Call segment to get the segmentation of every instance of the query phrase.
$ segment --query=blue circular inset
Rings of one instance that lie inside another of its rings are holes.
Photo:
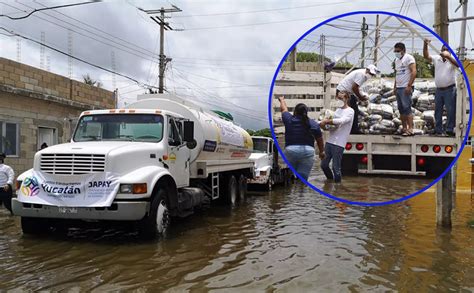
[[[467,140],[467,134],[465,137],[456,156],[446,170],[441,175],[419,191],[413,193],[395,200],[371,203],[369,202],[364,202],[352,201],[337,197],[327,193],[316,187],[300,176],[291,165],[290,165],[278,143],[273,127],[272,110],[272,101],[274,84],[280,69],[290,53],[297,44],[306,36],[318,28],[334,20],[349,16],[363,14],[379,14],[388,15],[407,20],[423,28],[428,31],[447,47],[458,63],[463,75],[464,80],[467,87],[467,93],[470,95],[471,90],[468,78],[462,64],[455,53],[447,43],[442,38],[429,28],[423,24],[406,16],[390,12],[380,11],[355,11],[348,13],[342,14],[328,19],[320,23],[305,33],[299,38],[293,44],[287,51],[278,66],[273,77],[270,87],[268,107],[268,113],[271,132],[277,148],[284,161],[299,179],[314,190],[327,197],[344,203],[365,206],[380,206],[400,202],[418,195],[431,187],[446,175],[446,174],[453,166],[458,159],[463,150]],[[470,107],[469,118],[466,133],[469,133],[471,125],[472,115],[472,97],[470,96],[469,103]]]

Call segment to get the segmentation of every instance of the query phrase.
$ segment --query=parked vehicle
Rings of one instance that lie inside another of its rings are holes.
[[[254,150],[250,157],[250,159],[255,162],[254,177],[248,179],[248,183],[257,187],[259,186],[263,186],[265,190],[271,191],[274,184],[286,184],[291,180],[292,174],[291,170],[288,167],[283,161],[280,156],[272,138],[257,136],[252,136]]]
[[[24,233],[37,233],[57,224],[62,219],[73,219],[93,221],[106,220],[137,221],[140,232],[147,236],[156,236],[165,232],[172,216],[186,216],[193,213],[194,209],[215,200],[231,205],[246,196],[248,178],[252,178],[254,173],[254,162],[249,158],[252,152],[252,139],[246,131],[232,123],[187,103],[175,96],[155,94],[141,96],[138,101],[123,109],[85,111],[81,114],[71,142],[46,148],[35,155],[34,167],[20,175],[17,180],[17,198],[13,199],[13,214],[21,216],[21,225]]]

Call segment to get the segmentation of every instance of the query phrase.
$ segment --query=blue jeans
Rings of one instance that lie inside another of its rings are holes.
[[[408,95],[405,94],[405,89],[404,87],[402,88],[397,88],[396,91],[396,96],[398,109],[400,114],[403,115],[411,115],[412,113],[412,108],[411,110],[412,104],[412,94]]]
[[[441,134],[443,131],[442,122],[443,106],[446,106],[447,118],[446,131],[450,132],[454,132],[455,121],[456,109],[456,99],[457,91],[455,86],[447,89],[442,90],[440,89],[436,89],[435,96],[435,132]]]
[[[329,179],[333,179],[337,182],[341,182],[342,179],[341,166],[344,148],[330,143],[325,143],[325,157],[321,163],[321,167],[325,175]],[[332,159],[332,170],[329,168],[329,164]]]
[[[298,174],[306,180],[308,179],[311,170],[313,166],[315,160],[314,156],[315,154],[315,150],[313,147],[306,145],[291,145],[286,147],[284,152],[287,159],[289,163]]]

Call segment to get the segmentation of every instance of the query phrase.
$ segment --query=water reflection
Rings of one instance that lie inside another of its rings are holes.
[[[18,219],[10,217],[0,209],[0,291],[18,288],[22,290],[151,290],[167,290],[180,292],[185,290],[234,289],[238,291],[272,290],[279,289],[291,291],[384,291],[388,290],[411,291],[468,291],[474,289],[474,254],[473,243],[474,231],[466,225],[467,220],[474,218],[470,194],[459,194],[453,232],[435,229],[434,193],[428,193],[399,204],[379,207],[352,206],[333,201],[315,193],[303,184],[298,183],[286,189],[279,188],[270,193],[255,193],[244,203],[233,210],[219,207],[174,223],[170,232],[163,241],[141,241],[133,228],[125,226],[73,229],[66,235],[59,234],[42,237],[26,237],[21,235]]]

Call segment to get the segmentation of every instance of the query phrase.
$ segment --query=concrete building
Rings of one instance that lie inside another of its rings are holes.
[[[32,167],[34,155],[41,147],[44,142],[49,146],[70,141],[72,129],[79,114],[85,110],[107,108],[115,108],[115,102],[113,92],[85,84],[77,81],[4,58],[0,58],[0,151],[5,152],[7,156],[6,163],[13,167],[17,175]]]
[[[295,106],[299,103],[303,103],[307,105],[309,109],[308,116],[314,119],[318,119],[322,110],[331,106],[331,105],[325,105],[324,92],[323,88],[324,72],[287,71],[281,71],[278,75],[273,90],[273,116],[275,131],[277,134],[285,132],[282,124],[279,103],[276,98],[283,95],[285,98],[290,112],[293,112]],[[333,72],[326,74],[326,78],[330,84],[330,94],[332,99],[335,99],[336,89],[338,83],[343,79],[344,75],[340,73]]]

